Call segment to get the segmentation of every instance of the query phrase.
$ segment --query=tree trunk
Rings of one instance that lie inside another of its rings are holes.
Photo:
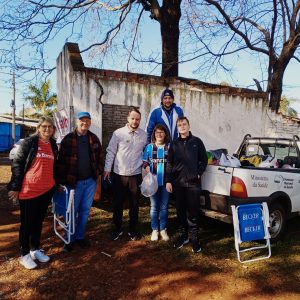
[[[178,67],[179,45],[179,38],[180,32],[179,27],[179,23],[181,16],[181,10],[180,6],[181,4],[181,0],[165,0],[161,9],[161,15],[160,24],[162,43],[162,66],[161,77],[167,77],[178,76]]]
[[[269,101],[270,99],[269,106],[274,111],[278,112],[279,107],[282,94],[283,80],[284,74],[287,66],[294,54],[296,48],[291,44],[286,43],[283,49],[279,58],[275,61],[274,62],[272,67],[271,78],[269,76],[268,83],[268,88],[267,90],[269,94]]]
[[[270,84],[271,89],[270,87],[269,97],[270,99],[269,106],[272,110],[277,112],[279,108],[281,96],[282,95],[283,75],[284,73],[279,70],[275,71],[274,69],[273,74]]]

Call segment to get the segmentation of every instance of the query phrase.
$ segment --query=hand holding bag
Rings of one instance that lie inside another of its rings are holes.
[[[143,178],[143,180],[141,186],[140,185],[142,195],[146,197],[149,197],[153,195],[157,192],[158,188],[157,177],[150,172]]]

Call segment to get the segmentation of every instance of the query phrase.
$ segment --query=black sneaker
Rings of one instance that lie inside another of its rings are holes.
[[[138,233],[136,232],[128,232],[128,234],[129,238],[133,241],[139,240],[140,238]]]
[[[72,251],[74,247],[74,242],[72,242],[68,244],[65,244],[62,251],[68,253]]]
[[[77,242],[77,243],[82,249],[86,249],[90,247],[90,242],[88,240],[84,239],[79,239],[75,241]]]
[[[119,239],[119,236],[120,238],[123,234],[123,231],[121,230],[114,230],[111,235],[111,239],[114,240],[114,241]]]
[[[195,242],[193,242],[192,245],[192,251],[195,253],[200,253],[202,250],[199,242],[197,241]]]
[[[185,245],[189,243],[189,239],[188,237],[184,235],[180,235],[176,240],[174,243],[174,248],[178,249],[182,248]]]

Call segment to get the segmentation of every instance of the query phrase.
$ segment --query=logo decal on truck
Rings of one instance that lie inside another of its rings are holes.
[[[276,183],[279,189],[281,187],[284,180],[284,178],[280,175],[276,175],[274,179],[274,183]]]
[[[285,189],[292,189],[294,188],[293,184],[294,186],[294,179],[290,178],[285,178],[281,175],[276,175],[274,179],[274,183],[276,183],[279,189],[283,185],[284,190]]]

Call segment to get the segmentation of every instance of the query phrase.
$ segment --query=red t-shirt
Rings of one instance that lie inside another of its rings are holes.
[[[26,173],[24,177],[21,190],[19,194],[19,200],[35,198],[45,193],[51,189],[55,184],[53,170],[54,161],[54,157],[51,146],[50,142],[47,143],[39,139],[38,144],[38,149],[37,154],[32,163],[29,169]]]

